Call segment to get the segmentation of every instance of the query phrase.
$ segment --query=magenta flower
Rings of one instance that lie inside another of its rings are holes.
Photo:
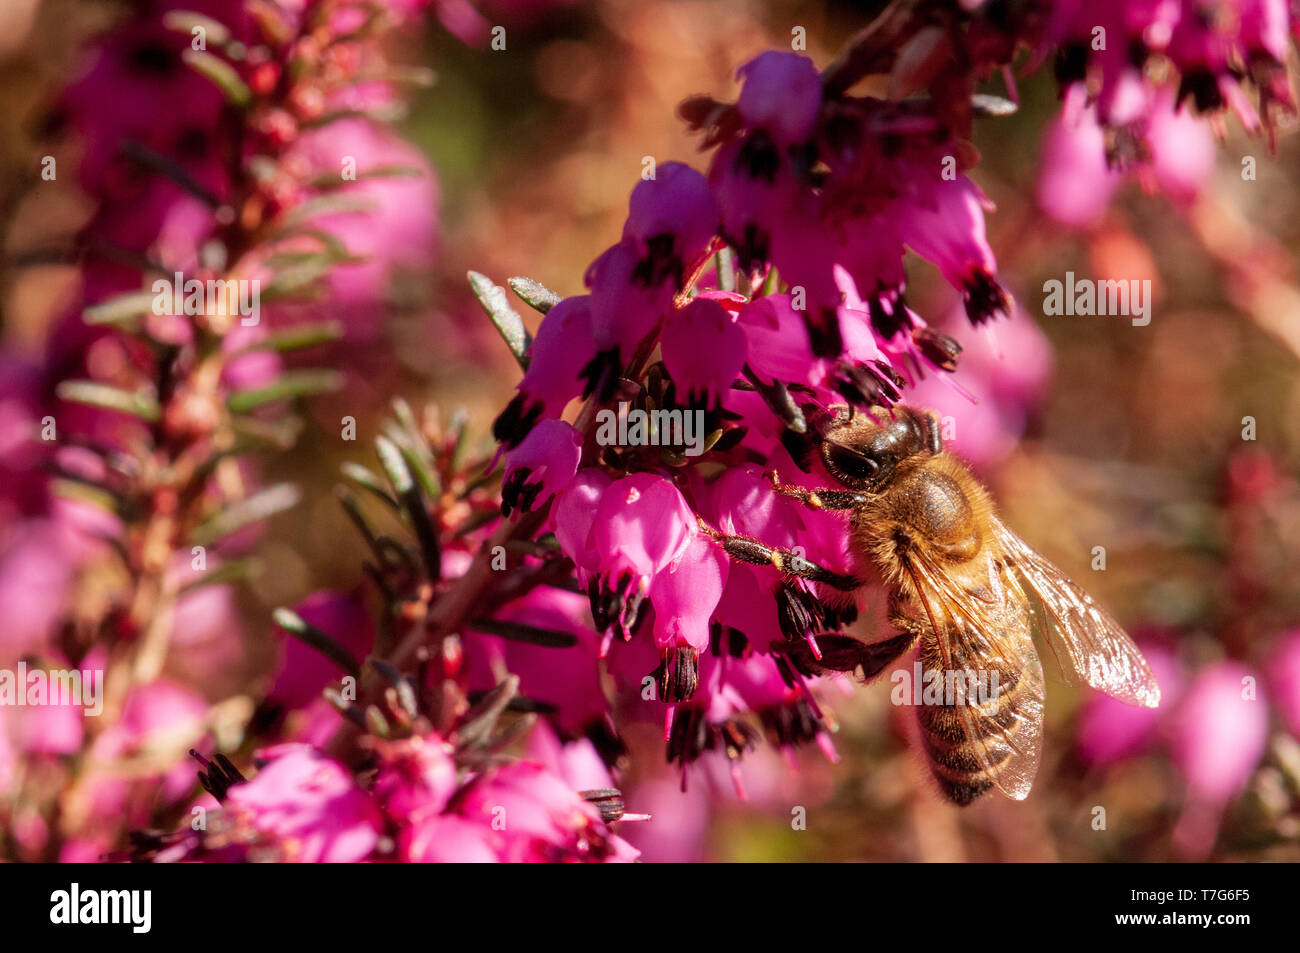
[[[399,842],[399,856],[405,863],[496,863],[502,860],[496,847],[497,836],[481,823],[455,815],[435,815],[421,819],[403,829]]]
[[[728,560],[718,547],[702,537],[695,537],[673,565],[656,576],[650,590],[650,597],[654,607],[654,636],[660,650],[664,674],[660,699],[669,702],[686,701],[693,696],[697,679],[697,660],[710,644],[710,621],[721,597],[729,569]]]
[[[552,419],[543,421],[533,428],[518,446],[506,453],[506,467],[502,487],[502,512],[508,517],[513,510],[527,512],[548,501],[572,481],[581,459],[582,435],[566,422]]]
[[[640,181],[632,191],[629,201],[629,212],[623,230],[623,242],[631,242],[642,263],[646,276],[665,269],[678,270],[685,268],[702,251],[717,229],[718,217],[715,199],[704,176],[693,168],[678,162],[668,162],[656,167],[654,179]]]
[[[741,66],[736,77],[744,81],[736,107],[749,127],[766,131],[779,146],[786,147],[807,142],[818,120],[822,101],[822,85],[820,73],[810,58],[789,52],[768,51]]]
[[[470,690],[486,692],[496,685],[502,672],[510,672],[520,678],[520,694],[549,708],[551,723],[569,735],[581,735],[603,721],[610,708],[603,689],[598,656],[600,636],[591,628],[587,600],[582,595],[540,585],[519,598],[508,602],[493,614],[495,620],[520,623],[572,636],[577,644],[564,648],[536,645],[473,632],[465,634]]]
[[[516,447],[539,420],[559,417],[568,402],[583,393],[582,372],[594,356],[589,296],[576,296],[562,300],[546,314],[528,352],[529,364],[515,397],[494,422],[493,435],[508,447]]]
[[[689,403],[713,406],[739,376],[746,359],[747,350],[746,333],[737,323],[735,314],[713,300],[697,298],[671,316],[662,333],[661,342],[664,361],[680,395],[686,398]]]
[[[1212,849],[1221,813],[1228,802],[1242,791],[1264,753],[1268,730],[1268,706],[1255,684],[1256,676],[1240,663],[1224,662],[1202,670],[1187,688],[1168,725],[1171,757],[1187,782],[1187,802],[1174,834],[1175,847],[1185,856],[1202,857]]]
[[[1175,762],[1186,777],[1192,797],[1222,804],[1239,792],[1262,756],[1267,732],[1267,701],[1255,694],[1255,675],[1238,663],[1222,663],[1202,670],[1187,688],[1170,728],[1171,749]]]
[[[453,757],[453,749],[444,739],[433,733],[393,742],[381,742],[377,744],[380,762],[372,789],[375,798],[389,817],[402,824],[417,823],[424,818],[442,814],[458,785],[458,772]]]
[[[597,554],[598,571],[602,580],[598,598],[593,596],[593,610],[598,628],[607,631],[616,621],[626,636],[635,623],[637,608],[657,575],[679,559],[697,532],[695,517],[678,489],[667,479],[653,474],[635,473],[615,481],[602,494],[588,541]]]
[[[279,851],[280,858],[290,862],[321,863],[352,862],[367,859],[379,839],[381,818],[370,797],[357,786],[350,773],[335,761],[304,745],[285,745],[262,752],[269,760],[251,781],[231,787],[225,806],[238,823],[249,828]]]
[[[458,797],[456,813],[492,832],[492,844],[499,858],[506,862],[534,862],[632,860],[637,854],[624,841],[608,833],[597,807],[581,798],[561,780],[541,765],[528,762],[516,762],[490,772]]]
[[[936,265],[951,285],[961,293],[971,322],[977,325],[994,317],[1009,313],[1010,302],[995,278],[996,264],[993,253],[986,240],[983,213],[993,206],[974,183],[963,175],[952,181],[936,180],[929,183],[927,189],[902,202],[898,219],[900,236],[911,249]]]
[[[595,523],[598,507],[605,492],[613,481],[605,472],[592,466],[578,471],[569,487],[559,496],[552,519],[555,533],[563,551],[575,561],[584,582],[599,570],[600,556],[590,545],[592,529]]]
[[[1100,220],[1122,180],[1122,174],[1108,165],[1105,149],[1105,132],[1097,120],[1095,110],[1083,106],[1084,88],[1076,85],[1067,92],[1063,109],[1049,124],[1044,135],[1043,151],[1037,186],[1038,205],[1057,222],[1076,228],[1091,225]]]
[[[1280,639],[1269,667],[1272,677],[1272,699],[1288,729],[1295,738],[1300,739],[1300,630],[1293,630]]]
[[[1141,649],[1161,687],[1162,709],[1155,709],[1125,705],[1107,696],[1098,695],[1090,697],[1080,713],[1077,742],[1081,756],[1090,765],[1103,767],[1142,752],[1157,740],[1158,729],[1169,708],[1176,705],[1183,678],[1182,672],[1173,654],[1157,644],[1142,641]]]

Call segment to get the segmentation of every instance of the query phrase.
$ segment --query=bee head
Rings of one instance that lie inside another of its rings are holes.
[[[883,489],[901,462],[915,455],[937,453],[942,449],[936,420],[930,414],[902,406],[896,406],[890,418],[877,420],[864,413],[855,413],[847,408],[834,408],[815,424],[821,436],[821,456],[827,470],[836,480],[849,489],[877,492]]]

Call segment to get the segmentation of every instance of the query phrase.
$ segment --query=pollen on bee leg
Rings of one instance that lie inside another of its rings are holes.
[[[824,508],[824,503],[815,491],[808,494],[807,501],[808,505],[814,508],[820,509]]]

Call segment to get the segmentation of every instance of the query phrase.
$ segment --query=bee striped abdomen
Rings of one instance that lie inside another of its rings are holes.
[[[950,692],[948,674],[936,639],[928,634],[922,640],[920,658],[927,685],[939,675],[944,676],[942,697],[937,700],[928,697],[917,712],[923,746],[934,777],[946,795],[958,805],[967,805],[994,787],[994,774],[1014,753],[1006,738],[1013,740],[1020,721],[1016,708],[1019,673],[1015,667],[998,665],[991,659],[975,660],[967,670],[964,659],[955,657],[950,660],[954,672],[965,673],[966,683],[954,685],[956,692]]]

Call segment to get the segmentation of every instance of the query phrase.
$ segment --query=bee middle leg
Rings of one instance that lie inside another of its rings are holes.
[[[727,555],[736,560],[758,565],[772,565],[785,575],[820,583],[842,591],[855,591],[862,583],[855,577],[834,572],[811,561],[792,550],[771,546],[745,536],[724,534],[709,527],[700,519],[700,530],[709,538],[720,544]]]
[[[858,508],[868,502],[868,496],[860,492],[842,489],[823,488],[819,489],[811,489],[797,485],[780,483],[777,471],[773,470],[768,473],[768,478],[775,492],[779,495],[797,500],[810,508],[832,510],[849,510]]]

